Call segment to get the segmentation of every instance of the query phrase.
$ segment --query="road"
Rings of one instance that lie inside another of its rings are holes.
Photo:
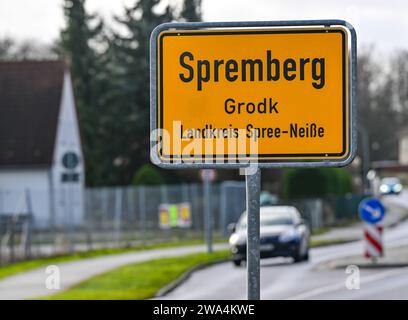
[[[348,256],[359,255],[363,252],[363,241],[357,241],[352,243],[312,249],[310,261],[297,264],[292,264],[291,260],[282,258],[269,259],[261,261],[261,299],[408,299],[408,267],[392,268],[360,268],[360,290],[350,290],[345,287],[346,280],[349,275],[345,273],[345,268],[339,269],[328,268],[329,263]],[[166,296],[165,299],[246,299],[246,267],[237,268],[230,263],[223,263],[197,272],[190,277],[185,283]],[[386,230],[384,237],[386,251],[401,246],[408,246],[408,220]],[[384,201],[389,209],[403,206],[408,207],[408,193],[404,192],[400,197],[389,197]],[[408,265],[408,256],[406,260]]]

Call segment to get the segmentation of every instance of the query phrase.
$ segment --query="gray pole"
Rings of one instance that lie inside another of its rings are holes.
[[[31,257],[31,247],[32,237],[33,217],[33,213],[31,197],[30,189],[26,189],[25,191],[25,195],[27,210],[28,215],[27,216],[27,221],[25,224],[25,235],[24,240],[25,258],[27,259]]]
[[[75,231],[76,233],[75,226],[75,222],[73,208],[72,186],[69,182],[66,187],[66,200],[67,198],[66,203],[67,216],[69,220],[69,237],[70,239],[69,244],[70,242],[69,253],[72,253],[71,254],[75,252],[75,240],[76,242],[75,235]]]
[[[114,219],[115,219],[114,223],[115,233],[115,240],[118,246],[119,244],[120,246],[121,238],[122,238],[121,233],[121,229],[122,209],[122,205],[123,197],[122,188],[118,187],[116,187],[115,194],[115,215]]]
[[[251,172],[252,168],[246,169],[246,179],[247,223],[247,294],[248,300],[260,300],[260,189],[261,173],[258,167],[255,172]]]
[[[369,182],[367,176],[367,174],[370,168],[370,155],[369,136],[367,129],[361,125],[358,128],[362,138],[363,159],[362,160],[362,171],[363,179],[364,193],[368,193],[370,188]]]
[[[139,186],[138,189],[139,210],[140,218],[140,228],[142,243],[146,242],[148,236],[147,232],[146,213],[146,206],[145,197],[146,195],[144,186]]]
[[[225,182],[223,182],[220,186],[220,228],[221,234],[225,237],[229,236],[228,235],[228,231],[226,227],[226,214],[227,210],[226,205],[227,205],[226,200],[227,193],[226,191],[227,187]]]
[[[57,239],[56,220],[56,214],[55,197],[55,193],[56,191],[54,187],[54,181],[53,177],[52,170],[48,170],[49,190],[49,225],[51,233],[52,241],[54,245],[54,252],[56,255],[57,251]],[[59,190],[60,196],[61,194],[61,190]]]
[[[207,240],[207,249],[208,253],[212,253],[213,250],[212,245],[212,217],[211,208],[212,210],[211,201],[212,201],[211,196],[211,183],[208,178],[207,176],[206,179],[202,179],[204,180],[204,201],[206,226]]]

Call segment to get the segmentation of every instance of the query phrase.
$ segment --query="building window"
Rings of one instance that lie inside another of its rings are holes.
[[[62,182],[67,183],[78,182],[79,180],[79,173],[62,173],[61,180]]]

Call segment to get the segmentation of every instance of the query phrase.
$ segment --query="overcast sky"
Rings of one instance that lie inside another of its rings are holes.
[[[390,53],[399,48],[408,49],[408,0],[281,0],[203,0],[203,6],[204,20],[209,21],[279,20],[304,19],[344,19],[352,23],[357,30],[359,45],[365,47],[373,44],[378,51]],[[50,42],[57,37],[64,24],[62,9],[62,0],[0,0],[0,37],[8,36],[19,40],[34,39],[46,43]],[[87,9],[91,12],[96,12],[101,15],[109,22],[114,14],[119,15],[123,12],[124,5],[131,5],[136,0],[87,0]],[[175,3],[180,0],[167,0]]]

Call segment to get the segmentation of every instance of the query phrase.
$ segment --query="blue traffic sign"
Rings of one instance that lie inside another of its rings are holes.
[[[381,201],[375,198],[370,198],[362,200],[359,206],[359,213],[362,220],[366,222],[371,224],[375,224],[381,221],[384,217],[385,213],[385,209]]]

